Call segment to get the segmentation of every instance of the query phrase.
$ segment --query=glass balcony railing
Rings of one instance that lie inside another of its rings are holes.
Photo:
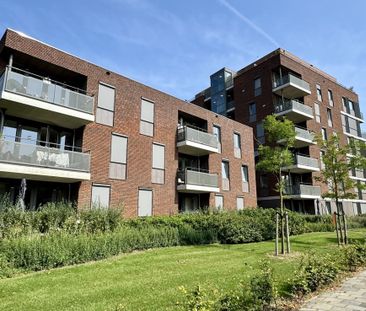
[[[190,127],[188,126],[182,126],[184,127],[179,127],[177,131],[177,141],[179,142],[186,141],[190,141],[194,142],[214,148],[218,148],[218,141],[215,135],[208,133],[202,129]]]
[[[3,77],[4,81],[4,90],[10,92],[60,106],[76,110],[90,114],[93,114],[94,108],[94,98],[84,93],[85,91],[59,83],[50,79],[41,77],[32,73],[12,67],[13,68],[8,67],[5,72]]]
[[[287,111],[291,111],[295,110],[300,112],[301,113],[312,116],[313,114],[312,108],[299,101],[295,100],[286,100],[282,101],[278,101],[274,106],[275,110],[275,113],[281,113]]]
[[[273,88],[276,88],[284,85],[289,83],[295,86],[299,87],[308,91],[309,93],[310,91],[310,87],[309,83],[291,74],[287,74],[281,78],[275,79],[273,83]]]
[[[284,191],[286,195],[292,195],[311,196],[315,196],[320,197],[321,193],[321,189],[319,186],[315,186],[306,184],[303,184],[299,183],[301,184],[290,185],[286,185],[285,190],[286,191]]]
[[[90,154],[87,153],[71,151],[48,147],[34,144],[27,141],[23,142],[9,141],[0,139],[0,162],[12,164],[27,165],[41,167],[75,171],[90,172]]]
[[[319,164],[317,159],[316,158],[312,158],[308,156],[296,154],[294,160],[294,164],[297,165],[305,166],[318,169],[319,168]]]
[[[313,141],[315,136],[314,133],[313,133],[306,129],[301,128],[296,126],[295,128],[296,136],[297,137],[301,139],[305,139],[308,140]]]
[[[177,175],[178,181],[178,185],[181,184],[193,185],[197,186],[210,187],[218,188],[218,174],[212,174],[201,170],[191,169],[190,169],[186,168],[188,169],[178,171]]]

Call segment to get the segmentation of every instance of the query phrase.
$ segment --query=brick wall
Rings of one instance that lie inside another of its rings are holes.
[[[245,196],[245,206],[256,206],[256,193],[252,129],[239,123],[213,113],[196,105],[190,104],[127,78],[87,62],[49,46],[20,35],[12,31],[7,31],[5,42],[6,47],[38,59],[87,76],[87,91],[95,96],[95,106],[97,106],[99,81],[114,86],[116,90],[114,120],[114,127],[93,123],[86,125],[83,134],[83,149],[91,151],[91,180],[81,182],[79,193],[79,206],[84,207],[90,206],[92,183],[111,185],[111,203],[112,207],[123,203],[125,216],[132,217],[137,215],[137,207],[138,187],[153,189],[153,215],[178,213],[178,194],[176,190],[176,173],[178,166],[178,157],[176,145],[176,131],[178,120],[178,111],[182,111],[206,120],[208,124],[208,131],[212,133],[212,125],[216,124],[221,127],[222,135],[222,153],[209,155],[209,167],[211,172],[221,174],[221,162],[223,158],[230,160],[231,191],[222,192],[226,208],[236,209],[236,196]],[[127,180],[114,180],[109,178],[110,145],[112,132],[128,136]],[[155,120],[154,137],[150,137],[139,134],[140,107],[141,97],[147,98],[155,103]],[[153,141],[165,145],[165,185],[151,184],[152,154],[152,145]],[[244,164],[249,166],[250,193],[243,193],[241,187],[241,167]],[[241,134],[242,159],[234,159],[233,140],[233,130]],[[214,194],[210,194],[210,205],[214,205]]]

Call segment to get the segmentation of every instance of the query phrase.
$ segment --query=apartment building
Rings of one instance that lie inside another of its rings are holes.
[[[35,209],[44,203],[64,200],[76,202],[80,208],[123,206],[125,217],[171,214],[211,207],[230,209],[242,209],[249,206],[257,206],[253,137],[252,128],[218,114],[181,100],[76,57],[8,28],[0,42],[0,131],[0,194],[7,194],[15,202],[22,196],[28,208]]]
[[[287,180],[286,196],[286,206],[293,210],[308,213],[330,213],[336,209],[334,202],[321,198],[321,194],[327,191],[327,186],[316,181],[314,177],[318,175],[323,166],[321,159],[322,151],[313,140],[316,133],[321,133],[324,139],[336,133],[340,136],[342,144],[348,144],[353,140],[366,140],[362,135],[360,125],[363,121],[357,94],[351,88],[347,88],[338,83],[335,78],[282,49],[278,49],[236,72],[227,68],[222,69],[210,76],[210,87],[197,94],[192,102],[198,105],[252,127],[255,134],[255,148],[260,144],[265,142],[265,135],[263,125],[264,118],[270,114],[286,117],[295,123],[296,141],[293,151],[295,162],[293,166],[284,168],[285,172],[283,177]],[[275,179],[271,176],[261,172],[257,172],[258,206],[271,207],[278,205],[279,196],[274,189]],[[353,200],[346,200],[342,202],[347,215],[366,213],[366,193],[355,189],[357,198]],[[350,176],[359,183],[366,183],[366,169],[350,172]]]

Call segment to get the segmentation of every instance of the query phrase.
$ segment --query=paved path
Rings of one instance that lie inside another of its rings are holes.
[[[341,311],[359,311],[361,310],[366,311],[366,271],[360,272],[360,274],[345,281],[341,287],[329,292],[325,292],[313,298],[304,305],[299,311],[318,311],[322,310]]]

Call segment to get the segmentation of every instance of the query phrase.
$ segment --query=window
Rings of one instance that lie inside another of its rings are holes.
[[[327,201],[325,203],[326,205],[326,209],[328,214],[332,214],[331,203],[332,202]]]
[[[316,86],[317,100],[321,102],[322,100],[322,93],[320,85],[317,84]]]
[[[240,134],[236,133],[233,134],[234,148],[234,157],[237,158],[241,158],[241,141]]]
[[[224,199],[222,195],[215,195],[215,208],[218,210],[222,210],[224,207]]]
[[[355,109],[354,108],[354,103],[350,100],[348,100],[348,103],[349,113],[353,114],[352,111],[353,113]]]
[[[146,189],[139,189],[138,194],[138,216],[151,216],[152,214],[152,190]]]
[[[314,106],[315,118],[316,122],[319,123],[321,122],[320,113],[320,109],[319,104],[315,103],[314,102]]]
[[[259,176],[259,180],[260,188],[263,189],[268,189],[268,176],[265,174],[263,174]]]
[[[165,146],[158,144],[154,143],[153,145],[152,160],[152,183],[163,184],[164,184],[165,166]]]
[[[227,161],[222,161],[222,189],[225,190],[229,190],[230,186],[230,181],[229,162]]]
[[[321,131],[322,135],[322,139],[325,140],[327,140],[327,132],[325,128],[322,128]]]
[[[328,125],[329,127],[333,127],[332,113],[331,109],[327,108],[327,113]]]
[[[329,90],[328,88],[328,97],[329,105],[333,107],[334,106],[333,95],[332,90]]]
[[[111,155],[109,171],[109,177],[115,179],[119,179],[123,180],[126,179],[127,153],[127,137],[122,136],[117,134],[112,134],[111,145]]]
[[[243,210],[244,208],[244,197],[238,197],[237,196],[236,201],[237,210]]]
[[[108,185],[93,185],[92,188],[92,198],[91,207],[94,208],[107,208],[109,207],[110,195],[110,186]]]
[[[214,125],[213,128],[213,133],[216,137],[219,144],[218,147],[220,153],[221,151],[221,128],[218,126]]]
[[[256,78],[254,81],[254,96],[258,96],[261,95],[261,78]]]
[[[342,101],[343,111],[346,112],[347,112],[348,109],[347,104],[347,99],[344,97],[342,97]]]
[[[256,137],[258,141],[260,144],[264,144],[265,143],[265,139],[264,130],[263,122],[256,124],[256,132],[257,136]]]
[[[256,103],[250,103],[249,106],[249,122],[253,122],[256,121]]]
[[[154,134],[154,103],[143,99],[141,101],[141,112],[140,129],[140,133],[147,136],[153,136]]]
[[[249,192],[249,186],[248,171],[248,167],[245,165],[244,164],[241,168],[242,184],[242,192]]]
[[[323,159],[325,155],[325,151],[321,150],[320,153],[320,165],[321,169],[325,169],[325,165]]]
[[[115,89],[112,87],[103,84],[99,84],[98,95],[98,103],[96,113],[96,122],[102,124],[110,126],[113,126],[114,113],[115,99]]]
[[[248,176],[248,167],[245,165],[244,164],[241,168],[242,181],[247,183],[248,181],[249,183]]]

